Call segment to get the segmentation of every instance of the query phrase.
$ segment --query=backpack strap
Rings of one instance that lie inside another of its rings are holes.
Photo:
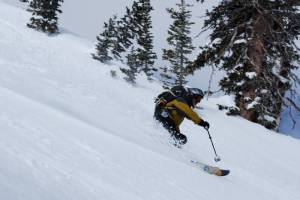
[[[174,92],[170,90],[166,90],[168,91],[165,91],[159,95],[158,96],[155,100],[156,106],[164,106],[171,101],[177,98],[177,97],[174,93]]]

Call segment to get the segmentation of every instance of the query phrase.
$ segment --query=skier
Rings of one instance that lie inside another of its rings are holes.
[[[160,122],[161,122],[164,127],[168,130],[171,135],[171,137],[174,141],[174,146],[180,147],[187,142],[187,137],[181,133],[179,127],[185,117],[208,130],[210,126],[208,122],[203,120],[197,113],[192,110],[202,99],[204,95],[201,89],[195,88],[185,88],[182,86],[174,86],[168,91],[163,92],[157,97],[155,101],[156,105],[155,107],[154,118]]]

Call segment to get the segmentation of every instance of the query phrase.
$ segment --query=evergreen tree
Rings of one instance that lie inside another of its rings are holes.
[[[113,49],[115,49],[115,45],[117,38],[116,21],[117,17],[115,16],[112,18],[110,18],[108,23],[105,22],[104,25],[104,31],[100,34],[97,36],[96,53],[93,53],[92,56],[94,59],[98,60],[103,63],[106,63],[112,60],[113,58],[111,54],[116,55],[115,56],[115,57],[119,57],[119,53],[115,50],[114,51],[114,54],[112,53],[113,51]]]
[[[121,70],[126,76],[124,79],[128,82],[132,84],[133,84],[137,83],[135,82],[139,67],[139,64],[137,60],[137,53],[133,46],[131,50],[131,53],[126,56],[127,58],[127,65],[129,68],[130,69],[120,68]]]
[[[58,13],[62,13],[63,12],[59,9],[64,0],[32,0],[31,2],[30,0],[28,11],[32,13],[32,17],[30,19],[30,23],[27,24],[28,27],[50,34],[53,34],[58,32],[58,16],[57,18]]]
[[[151,77],[157,69],[154,67],[154,63],[157,56],[155,52],[153,52],[153,34],[149,31],[152,27],[152,22],[150,13],[153,9],[150,3],[150,0],[140,0],[133,2],[132,11],[132,25],[131,27],[134,35],[135,35],[138,46],[136,50],[136,54],[137,58],[136,60],[140,66],[141,71],[143,71],[147,76],[150,81]]]
[[[211,44],[205,46],[201,48],[201,52],[191,67],[192,70],[200,68],[206,64],[215,65],[227,73],[220,83],[221,88],[227,93],[235,95],[235,101],[240,110],[240,115],[251,121],[259,123],[270,129],[277,129],[279,124],[282,107],[288,102],[300,111],[293,99],[285,96],[285,92],[292,89],[292,84],[300,80],[292,71],[298,68],[297,63],[300,63],[299,49],[294,42],[300,36],[300,19],[299,8],[295,7],[300,1],[286,0],[287,1],[278,0],[235,0],[233,1],[223,1],[211,11],[206,14],[208,18],[205,22],[204,29],[212,29],[210,36]]]
[[[131,10],[127,8],[126,14],[119,21],[116,15],[115,17],[109,19],[108,23],[104,23],[104,31],[97,36],[96,53],[92,54],[93,58],[98,60],[101,62],[106,63],[114,59],[118,60],[123,61],[122,55],[132,44],[132,40],[134,37],[130,26],[132,21],[131,16]]]
[[[192,44],[192,38],[189,36],[190,34],[191,25],[195,23],[190,22],[191,15],[191,11],[187,8],[192,6],[187,4],[186,5],[185,0],[181,0],[179,4],[175,4],[178,6],[178,11],[172,8],[168,8],[167,11],[170,15],[174,21],[169,28],[167,41],[170,46],[170,49],[163,49],[163,59],[170,62],[170,66],[161,68],[162,72],[161,75],[163,79],[165,86],[174,85],[174,84],[178,85],[182,85],[186,83],[185,78],[187,74],[186,68],[191,62],[188,57],[189,53],[190,55],[194,49],[194,47]],[[175,83],[171,80],[173,74],[175,77]]]
[[[117,32],[118,43],[120,47],[119,48],[119,52],[122,53],[129,49],[133,44],[134,34],[132,30],[132,20],[133,22],[132,16],[132,12],[127,6],[126,8],[126,14],[118,21]]]
[[[153,36],[149,29],[152,29],[150,11],[154,9],[151,7],[150,0],[133,1],[132,9],[126,8],[126,14],[119,20],[115,17],[109,21],[109,23],[104,25],[104,30],[97,38],[96,53],[92,54],[93,58],[103,62],[107,62],[113,59],[123,61],[124,56],[126,58],[129,69],[122,68],[121,71],[127,76],[126,80],[134,84],[137,73],[145,72],[149,80],[155,70],[154,66],[154,61],[157,57],[153,50]],[[131,52],[127,53],[127,49],[131,49]]]

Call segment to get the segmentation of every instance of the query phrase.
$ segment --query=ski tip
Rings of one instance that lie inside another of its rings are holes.
[[[230,170],[218,170],[215,174],[215,175],[220,176],[227,176],[230,172]]]

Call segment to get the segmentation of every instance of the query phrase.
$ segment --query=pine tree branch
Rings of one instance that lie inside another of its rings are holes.
[[[295,121],[293,114],[292,113],[292,109],[290,106],[289,111],[289,115],[292,120],[293,124],[292,129],[294,129],[296,124],[296,119]]]
[[[300,79],[295,73],[291,72],[291,77],[296,83],[300,85]]]
[[[298,0],[285,0],[288,1],[286,2],[295,6],[300,6],[300,1]]]
[[[227,50],[232,48],[234,42],[238,32],[238,28],[237,26],[234,30],[234,32],[229,43],[227,43],[229,44],[224,47],[226,48],[221,49],[221,50],[216,58],[215,58],[210,62],[213,63],[214,63],[218,60],[223,56],[224,56],[224,55]]]
[[[216,67],[212,66],[212,71],[210,76],[208,88],[207,99],[208,100],[209,95],[210,97],[212,83],[214,72],[215,74],[215,68]]]
[[[286,101],[287,99],[289,103],[291,103],[294,108],[299,112],[300,112],[300,107],[298,106],[297,105],[291,98],[287,97],[286,96]]]

